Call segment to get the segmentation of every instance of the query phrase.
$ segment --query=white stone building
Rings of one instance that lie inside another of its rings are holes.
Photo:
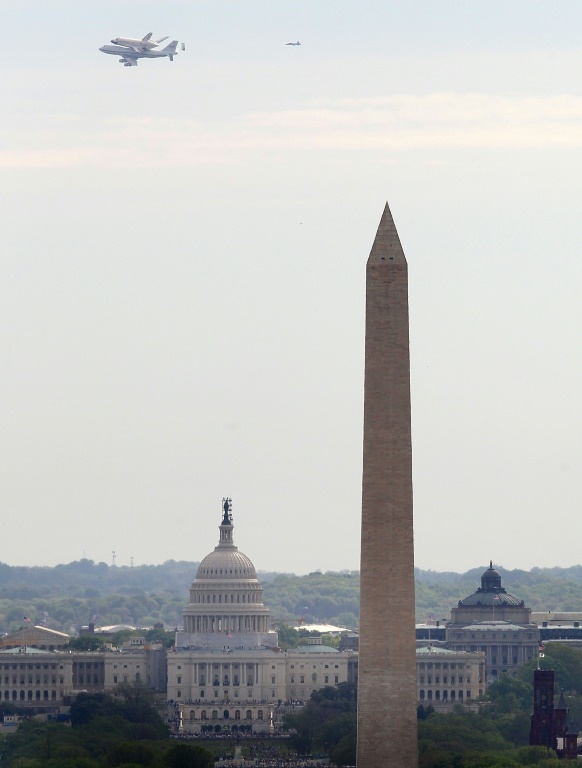
[[[288,700],[307,700],[313,691],[328,685],[335,685],[348,679],[348,653],[341,653],[314,638],[308,645],[285,653],[278,646],[277,633],[270,630],[269,610],[263,605],[263,592],[252,561],[234,545],[230,500],[225,499],[218,546],[201,562],[190,590],[190,602],[184,611],[184,630],[176,633],[176,648],[167,655],[168,699],[175,704],[178,720],[184,731],[197,732],[214,724],[224,730],[239,730],[241,724],[255,731],[267,731],[273,727],[274,709]]]
[[[418,705],[431,706],[440,711],[452,709],[456,704],[469,704],[485,693],[486,688],[485,673],[486,656],[484,652],[474,652],[454,651],[439,647],[425,646],[416,649],[417,697]]]

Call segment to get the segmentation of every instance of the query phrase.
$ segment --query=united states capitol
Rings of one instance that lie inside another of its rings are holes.
[[[174,726],[183,733],[200,733],[219,726],[222,731],[266,733],[278,727],[286,710],[307,700],[315,690],[348,682],[358,683],[357,636],[345,636],[339,650],[323,643],[321,637],[307,637],[304,645],[288,650],[281,649],[253,562],[235,544],[231,499],[222,499],[218,545],[201,561],[190,589],[189,603],[184,607],[182,627],[176,631],[174,648],[167,650],[160,645],[147,645],[142,637],[134,637],[120,648],[110,647],[98,652],[66,651],[69,635],[41,626],[27,626],[0,640],[0,700],[51,713],[62,712],[79,692],[114,691],[119,684],[140,682],[168,703]],[[537,654],[540,635],[537,622],[523,602],[506,593],[492,564],[483,574],[480,588],[453,608],[447,627],[417,627],[417,704],[429,704],[444,711],[461,702],[470,706],[503,671],[513,673],[518,666]]]

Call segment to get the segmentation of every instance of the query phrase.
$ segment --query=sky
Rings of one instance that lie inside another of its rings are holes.
[[[581,413],[582,161],[582,5],[579,1],[499,0],[165,0],[1,0],[0,150],[0,561],[15,565],[49,565],[85,558],[121,565],[202,559],[217,543],[223,496],[232,496],[236,543],[260,569],[301,573],[359,568],[362,451],[365,266],[385,202],[389,202],[409,266],[409,282],[416,565],[425,569],[462,571],[490,562],[510,568],[578,564],[582,481]],[[187,44],[174,60],[144,60],[128,69],[97,49],[117,36],[141,37],[149,32]]]

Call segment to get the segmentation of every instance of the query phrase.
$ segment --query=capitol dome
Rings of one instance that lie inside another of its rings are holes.
[[[268,633],[269,611],[263,604],[263,589],[257,578],[255,567],[249,557],[238,550],[233,538],[232,503],[230,499],[224,499],[222,507],[222,521],[219,527],[220,534],[218,546],[201,561],[194,580],[190,588],[190,602],[183,612],[184,632],[191,634],[226,633],[231,637],[233,633]]]
[[[257,579],[256,572],[252,561],[235,546],[230,550],[219,544],[214,551],[207,555],[200,564],[196,576],[196,580],[207,580],[222,579],[227,576],[237,578],[246,578]]]

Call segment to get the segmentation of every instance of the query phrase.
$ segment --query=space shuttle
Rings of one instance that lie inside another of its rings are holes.
[[[139,53],[147,51],[157,47],[162,42],[168,39],[167,35],[157,40],[152,40],[152,33],[150,32],[140,40],[141,39],[127,38],[119,37],[111,40],[112,44],[130,48]]]

